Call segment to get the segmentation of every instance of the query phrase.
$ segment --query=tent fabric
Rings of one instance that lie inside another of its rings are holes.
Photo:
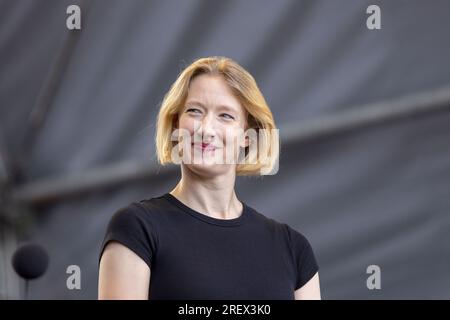
[[[20,161],[21,185],[56,177],[75,177],[90,170],[128,161],[155,163],[154,132],[157,112],[164,95],[181,70],[196,58],[214,55],[227,56],[237,61],[255,77],[271,108],[282,135],[283,127],[358,108],[370,107],[370,103],[390,100],[418,92],[425,92],[450,84],[448,61],[450,54],[450,3],[446,1],[375,1],[381,8],[381,30],[368,30],[366,9],[372,1],[283,0],[177,1],[105,0],[87,1],[1,0],[0,5],[0,135],[11,160]],[[274,176],[237,178],[237,195],[265,215],[286,223],[305,234],[313,246],[320,268],[322,298],[327,299],[385,299],[448,298],[450,294],[450,192],[450,113],[449,109],[365,127],[309,140],[281,144],[280,171]],[[24,235],[17,234],[18,244],[25,238],[42,244],[49,251],[50,263],[48,273],[30,285],[30,298],[93,299],[97,297],[98,264],[97,257],[107,222],[116,210],[130,202],[162,194],[175,187],[180,172],[175,168],[164,174],[155,174],[150,178],[55,201],[32,209],[31,222]],[[42,124],[31,134],[32,144],[26,158],[21,158],[21,149],[30,126],[30,114],[40,101],[47,101],[48,111]],[[82,30],[66,29],[66,6],[79,3],[82,9]],[[69,290],[66,285],[68,265],[78,265],[82,271],[81,290]],[[381,290],[369,290],[366,285],[369,265],[378,265],[381,270]],[[4,283],[0,296],[16,297],[17,291],[6,292]]]

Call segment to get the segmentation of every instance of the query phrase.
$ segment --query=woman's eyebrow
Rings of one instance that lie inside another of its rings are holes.
[[[205,106],[201,103],[201,102],[193,100],[192,101],[188,101],[187,100],[186,105],[191,104],[199,105],[203,107]]]
[[[232,112],[236,112],[238,111],[234,108],[230,106],[226,105],[220,105],[219,104],[218,109],[223,110],[227,110]]]
[[[224,105],[222,104],[217,106],[218,109],[225,109],[230,111],[237,112],[236,108],[230,106],[228,105]],[[198,105],[202,107],[205,107],[203,103],[200,102],[195,100],[191,100],[186,102],[186,105],[192,105],[190,104]]]

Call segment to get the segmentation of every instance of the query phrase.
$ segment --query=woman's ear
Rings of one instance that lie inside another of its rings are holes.
[[[248,135],[245,135],[244,138],[244,142],[243,147],[249,147],[250,143],[250,140]]]
[[[250,138],[247,133],[248,128],[245,125],[244,131],[241,133],[239,135],[237,139],[238,139],[238,146],[241,148],[247,148],[250,144]]]
[[[245,147],[243,148],[249,147],[250,143],[250,139],[248,135],[246,133],[248,132],[246,131],[250,129],[249,116],[247,112],[246,122],[245,120],[244,129],[244,140],[242,145],[241,143],[241,147]]]

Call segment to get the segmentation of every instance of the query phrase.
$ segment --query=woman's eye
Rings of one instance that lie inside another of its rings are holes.
[[[186,110],[186,112],[198,114],[199,114],[202,112],[198,109],[194,108],[190,108]]]
[[[221,114],[221,116],[227,119],[234,120],[234,117],[228,114],[224,113],[225,114]]]

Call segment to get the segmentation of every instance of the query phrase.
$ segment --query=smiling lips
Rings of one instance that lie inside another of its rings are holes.
[[[196,148],[198,148],[202,150],[203,151],[213,151],[217,148],[213,145],[208,143],[192,143],[192,145]]]

